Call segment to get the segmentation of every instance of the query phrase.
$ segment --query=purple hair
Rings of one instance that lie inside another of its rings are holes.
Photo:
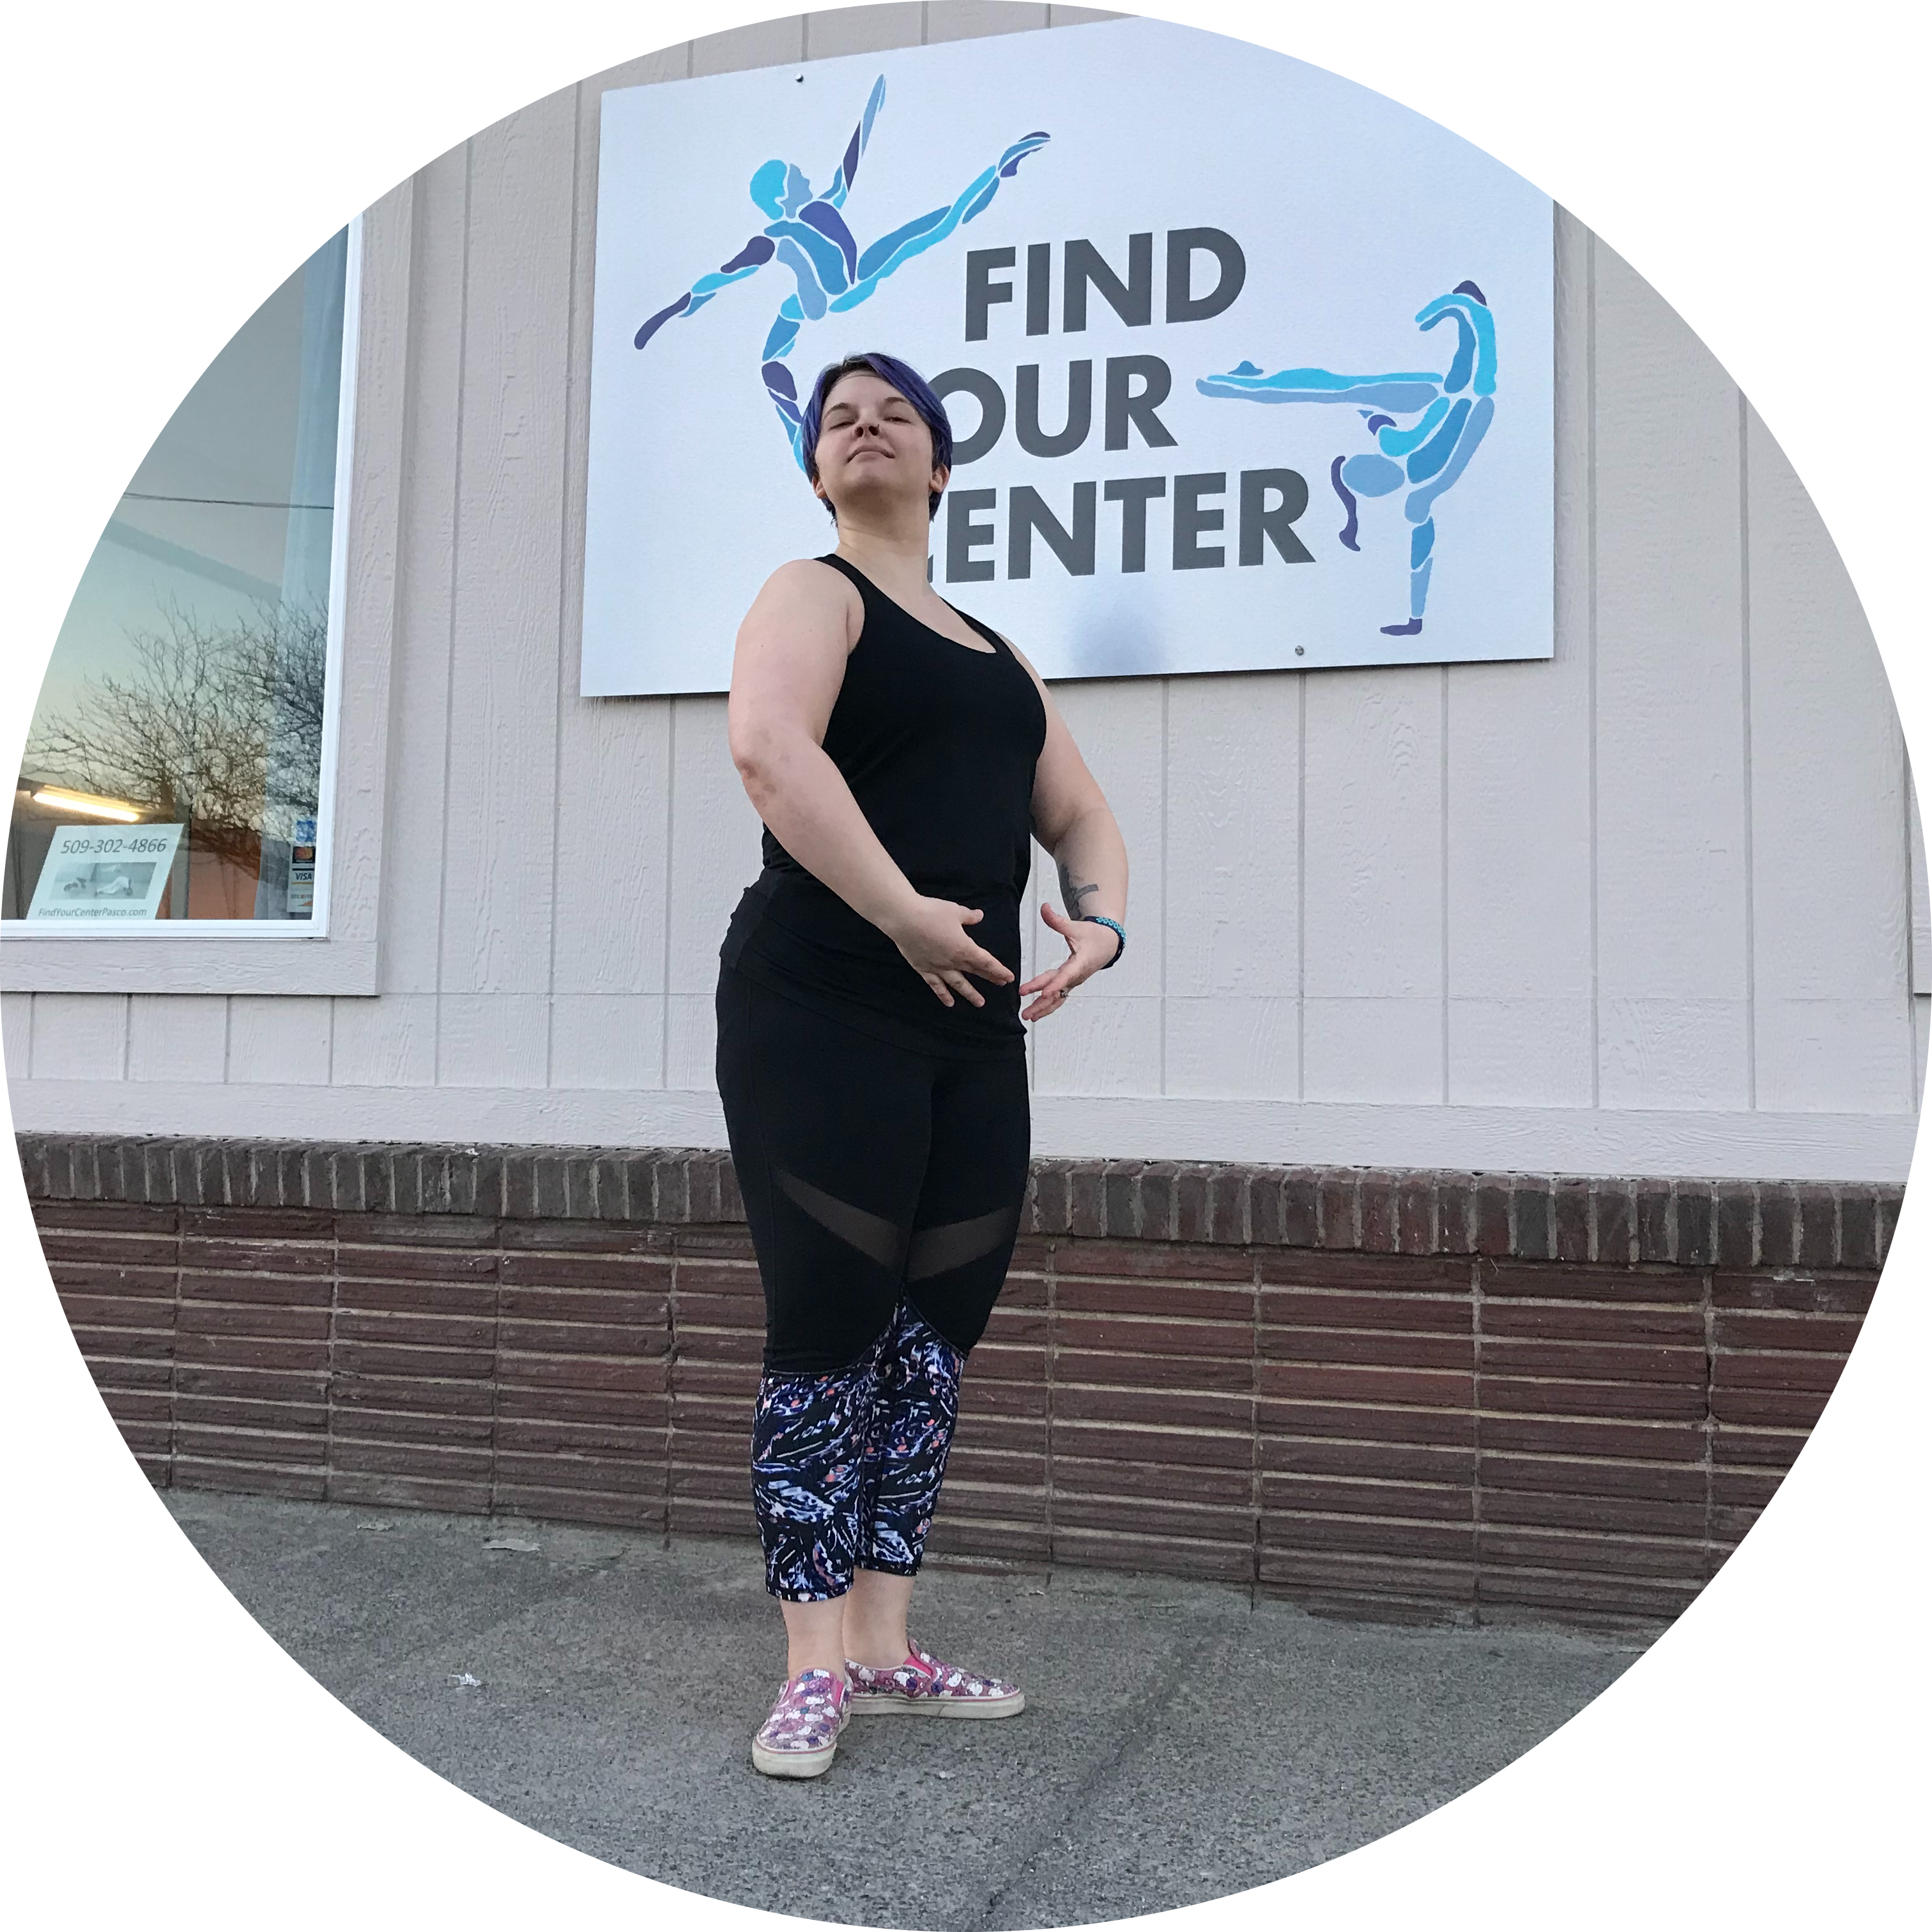
[[[819,473],[815,454],[826,399],[834,384],[847,375],[869,370],[903,396],[929,429],[932,442],[934,466],[950,470],[953,452],[952,433],[943,403],[925,380],[907,363],[880,352],[868,352],[851,356],[820,370],[802,417],[801,437],[808,478],[817,482]],[[936,491],[929,493],[929,517],[935,517],[941,496]],[[836,520],[836,509],[827,500],[826,508]]]

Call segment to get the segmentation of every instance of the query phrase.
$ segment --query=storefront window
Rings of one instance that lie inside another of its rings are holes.
[[[350,236],[344,230],[272,295],[222,352],[174,414],[123,495],[91,559],[58,638],[28,738],[12,814],[1,912],[30,929],[75,934],[151,928],[154,921],[314,922],[329,650],[329,610]]]

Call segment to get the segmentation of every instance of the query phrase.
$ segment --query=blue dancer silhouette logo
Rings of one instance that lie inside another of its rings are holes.
[[[806,468],[799,390],[786,362],[806,322],[857,307],[904,262],[946,239],[991,204],[1002,181],[1014,178],[1019,164],[1051,138],[1045,131],[1028,134],[1010,146],[949,203],[903,223],[861,249],[842,214],[886,91],[884,76],[878,77],[828,188],[820,195],[798,166],[778,159],[768,160],[755,171],[748,185],[751,199],[770,220],[729,259],[641,325],[634,341],[640,350],[667,322],[694,314],[725,287],[752,277],[774,260],[791,273],[796,286],[780,305],[761,352],[760,376],[785,429],[800,470]]]
[[[1329,477],[1346,514],[1340,540],[1350,550],[1360,551],[1358,497],[1383,497],[1408,484],[1404,516],[1412,527],[1410,548],[1410,614],[1406,622],[1381,626],[1384,634],[1410,637],[1421,632],[1436,539],[1433,506],[1460,477],[1486,434],[1494,416],[1497,363],[1493,316],[1483,292],[1474,281],[1466,280],[1420,309],[1414,320],[1425,332],[1451,318],[1458,328],[1458,347],[1446,375],[1417,371],[1352,376],[1315,368],[1288,369],[1268,376],[1246,360],[1230,373],[1198,379],[1196,387],[1205,396],[1268,403],[1344,404],[1356,407],[1377,448],[1334,458]],[[1401,417],[1418,418],[1403,428]]]

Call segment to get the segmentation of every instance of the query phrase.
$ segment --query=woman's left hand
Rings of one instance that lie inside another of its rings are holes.
[[[1070,920],[1048,902],[1041,903],[1042,919],[1066,940],[1070,954],[1058,967],[1019,986],[1019,996],[1037,995],[1031,1007],[1021,1011],[1023,1020],[1038,1020],[1060,1010],[1070,992],[1112,960],[1122,943],[1112,928],[1093,921]]]

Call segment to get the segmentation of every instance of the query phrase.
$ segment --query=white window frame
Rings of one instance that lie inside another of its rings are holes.
[[[373,995],[376,991],[377,920],[388,727],[411,250],[411,188],[406,184],[349,224],[344,296],[344,358],[338,415],[317,831],[320,856],[311,920],[172,920],[85,933],[22,920],[0,922],[0,991]]]

